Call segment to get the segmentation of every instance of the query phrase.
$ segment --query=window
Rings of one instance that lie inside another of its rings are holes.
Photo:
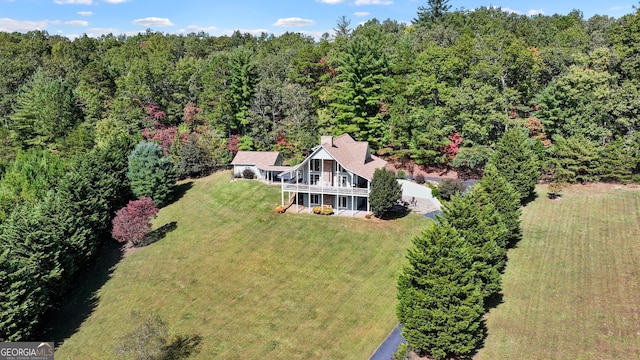
[[[318,174],[311,174],[310,177],[310,184],[313,185],[318,185],[320,181],[320,175]]]
[[[338,182],[338,186],[341,187],[347,187],[348,185],[348,181],[347,176],[342,175],[338,177],[339,181]]]
[[[338,208],[346,209],[347,207],[347,197],[345,196],[339,196],[338,199]]]
[[[342,173],[342,172],[346,172],[346,171],[338,162],[337,167],[337,172]]]
[[[310,204],[313,205],[319,205],[320,203],[320,195],[318,194],[311,194],[310,197],[311,197]]]
[[[310,164],[311,170],[312,171],[320,171],[320,159],[312,159]]]

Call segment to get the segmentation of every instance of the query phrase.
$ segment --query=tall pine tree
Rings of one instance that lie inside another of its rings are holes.
[[[523,129],[517,128],[511,128],[505,132],[498,142],[496,150],[491,157],[489,161],[497,169],[499,174],[505,178],[514,188],[519,194],[521,202],[533,194],[540,175],[540,167],[537,158],[530,141]]]
[[[506,243],[508,235],[508,231],[494,205],[483,200],[480,193],[473,191],[463,197],[455,196],[443,205],[443,212],[445,221],[457,230],[460,235],[465,239],[472,252],[472,269],[481,284],[481,291],[485,299],[500,293],[501,289],[501,273],[506,263]]]
[[[497,168],[492,164],[488,164],[485,168],[483,177],[473,190],[481,195],[480,199],[488,204],[493,204],[496,212],[501,215],[502,221],[508,230],[507,247],[512,246],[520,240],[522,235],[520,226],[521,222],[520,218],[521,214],[520,195],[506,179],[499,174]]]
[[[15,107],[15,113],[10,117],[11,121],[9,125],[12,132],[13,137],[22,148],[36,147],[51,147],[60,149],[62,140],[78,122],[79,116],[71,86],[63,81],[48,78],[43,71],[39,70],[33,76],[30,81],[25,84],[16,99]]]
[[[427,26],[432,24],[440,20],[444,15],[452,6],[448,5],[449,0],[427,0],[428,7],[420,6],[418,9],[418,18],[413,20],[413,23],[418,25]]]
[[[418,353],[438,359],[467,356],[473,353],[483,339],[482,317],[484,313],[481,286],[473,269],[474,251],[451,225],[444,221],[442,225],[434,223],[419,236],[413,239],[413,246],[408,252],[407,257],[409,264],[403,268],[398,281],[398,303],[396,311],[399,320],[403,325],[402,334],[412,349]]]

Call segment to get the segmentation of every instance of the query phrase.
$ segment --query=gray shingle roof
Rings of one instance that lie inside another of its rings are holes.
[[[277,152],[253,151],[238,151],[231,163],[233,165],[254,165],[261,169],[265,169],[267,167],[277,165],[278,158],[280,154]]]
[[[386,161],[382,159],[370,154],[368,142],[364,141],[356,141],[347,133],[333,139],[332,144],[325,143],[320,145],[345,168],[350,171],[357,174],[371,181],[375,169],[386,167]]]

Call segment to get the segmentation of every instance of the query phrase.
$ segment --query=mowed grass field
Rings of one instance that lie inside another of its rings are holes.
[[[509,259],[503,279],[504,302],[490,312],[487,320],[488,334],[484,348],[476,355],[477,359],[640,359],[640,191],[619,186],[599,184],[600,185],[573,186],[565,190],[561,200],[546,199],[546,188],[538,188],[538,198],[523,209],[524,239],[509,254]]]
[[[276,214],[273,210],[280,202],[280,187],[244,180],[230,182],[230,171],[193,181],[192,187],[176,202],[162,209],[154,223],[156,228],[175,221],[178,227],[156,243],[127,254],[116,266],[111,277],[97,293],[97,306],[75,333],[56,350],[56,359],[115,359],[113,348],[120,337],[133,329],[130,312],[157,313],[168,323],[170,335],[202,336],[201,347],[193,359],[367,359],[395,325],[396,280],[412,237],[418,235],[430,220],[416,214],[385,222],[344,217],[301,214]]]

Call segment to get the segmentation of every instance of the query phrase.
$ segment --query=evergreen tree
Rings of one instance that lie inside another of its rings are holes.
[[[601,165],[599,171],[600,176],[603,181],[610,181],[619,182],[625,184],[630,182],[633,170],[635,168],[636,162],[632,154],[624,143],[624,139],[619,138],[604,146],[600,153],[600,163]]]
[[[369,195],[370,208],[376,217],[382,217],[389,212],[394,205],[401,199],[402,193],[402,188],[396,179],[394,174],[384,168],[380,168],[375,170],[374,174],[371,181],[371,191]]]
[[[500,214],[503,223],[508,231],[507,238],[507,246],[512,246],[520,240],[522,235],[521,228],[521,211],[520,198],[518,193],[508,181],[498,173],[497,167],[489,163],[485,168],[483,177],[473,190],[478,193],[480,199],[487,204],[492,204],[498,214]]]
[[[152,198],[156,206],[160,207],[164,205],[169,201],[175,186],[175,170],[174,165],[170,159],[164,156],[160,146],[152,142],[141,142],[135,148],[129,156],[127,178],[129,179],[132,192],[137,197],[142,197],[144,196]]]
[[[7,302],[2,301],[0,317],[0,337],[14,341],[19,340],[28,340],[40,318],[51,303],[51,299],[60,293],[64,270],[61,260],[63,244],[44,207],[40,203],[35,206],[22,205],[15,209],[5,223],[0,226],[0,254],[8,254],[9,261],[4,261],[4,281],[9,280],[11,284],[1,292],[6,293]]]
[[[495,206],[491,203],[480,198],[483,194],[473,191],[463,197],[455,196],[450,201],[443,204],[443,216],[446,222],[457,230],[460,236],[464,238],[472,251],[472,269],[481,284],[481,292],[485,299],[498,294],[501,290],[501,274],[506,264],[506,255],[508,231],[502,220],[501,215],[495,211]]]
[[[230,76],[229,91],[231,103],[231,109],[234,115],[234,120],[230,128],[236,133],[240,132],[241,134],[246,135],[248,130],[247,128],[250,103],[252,97],[255,91],[255,86],[258,80],[253,59],[253,55],[252,50],[242,47],[233,51],[230,55]]]
[[[16,99],[15,112],[11,117],[10,129],[12,130],[14,138],[22,148],[36,147],[51,147],[60,149],[61,141],[76,124],[79,118],[72,90],[69,84],[59,80],[48,78],[42,70],[34,74],[31,80],[25,84]]]
[[[33,272],[34,268],[25,266],[23,258],[16,256],[15,250],[3,244],[0,244],[0,285],[3,289],[0,293],[0,341],[23,341],[29,339],[43,312],[48,300],[43,292],[43,288]]]
[[[352,30],[350,27],[351,21],[350,19],[347,19],[347,17],[343,15],[337,21],[336,28],[333,28],[335,35],[336,38],[341,37],[348,38],[351,36]]]
[[[601,169],[600,147],[592,141],[581,135],[575,135],[566,139],[558,136],[554,137],[555,143],[554,147],[550,150],[550,162],[553,167],[553,181],[561,184],[581,182],[582,183],[595,181],[599,180],[599,172]]]
[[[505,178],[514,188],[519,194],[521,202],[534,193],[535,188],[540,176],[540,167],[537,160],[537,157],[525,132],[519,128],[511,128],[505,132],[498,142],[496,150],[492,155],[489,162],[497,169],[499,174]]]
[[[391,80],[389,76],[389,62],[387,56],[380,45],[384,41],[381,33],[375,31],[370,35],[354,35],[345,46],[344,51],[339,54],[336,60],[337,64],[335,83],[332,87],[325,89],[324,96],[329,105],[322,116],[324,121],[330,123],[334,134],[350,133],[357,140],[367,141],[376,149],[384,142],[386,115],[380,108],[384,98],[383,88],[385,83]]]
[[[418,9],[418,18],[413,20],[413,23],[419,25],[429,25],[437,21],[441,20],[444,15],[452,6],[448,5],[449,0],[427,0],[428,7],[420,6]]]
[[[212,153],[200,143],[199,138],[196,133],[192,133],[182,149],[180,156],[179,172],[181,176],[188,177],[198,177],[203,175],[207,175],[214,169],[214,161],[212,157]]]
[[[403,325],[402,334],[412,349],[421,355],[426,355],[438,359],[469,356],[478,347],[484,336],[482,327],[483,307],[483,297],[473,267],[474,251],[453,227],[445,221],[441,226],[433,222],[420,236],[413,239],[413,246],[408,252],[407,257],[409,264],[403,268],[398,281],[398,303],[396,311],[399,320]]]
[[[18,153],[15,160],[8,167],[4,175],[0,180],[0,223],[6,219],[10,213],[17,205],[25,203],[34,204],[44,199],[48,191],[54,188],[67,171],[68,167],[64,159],[48,150],[34,149],[30,149],[27,151]]]

